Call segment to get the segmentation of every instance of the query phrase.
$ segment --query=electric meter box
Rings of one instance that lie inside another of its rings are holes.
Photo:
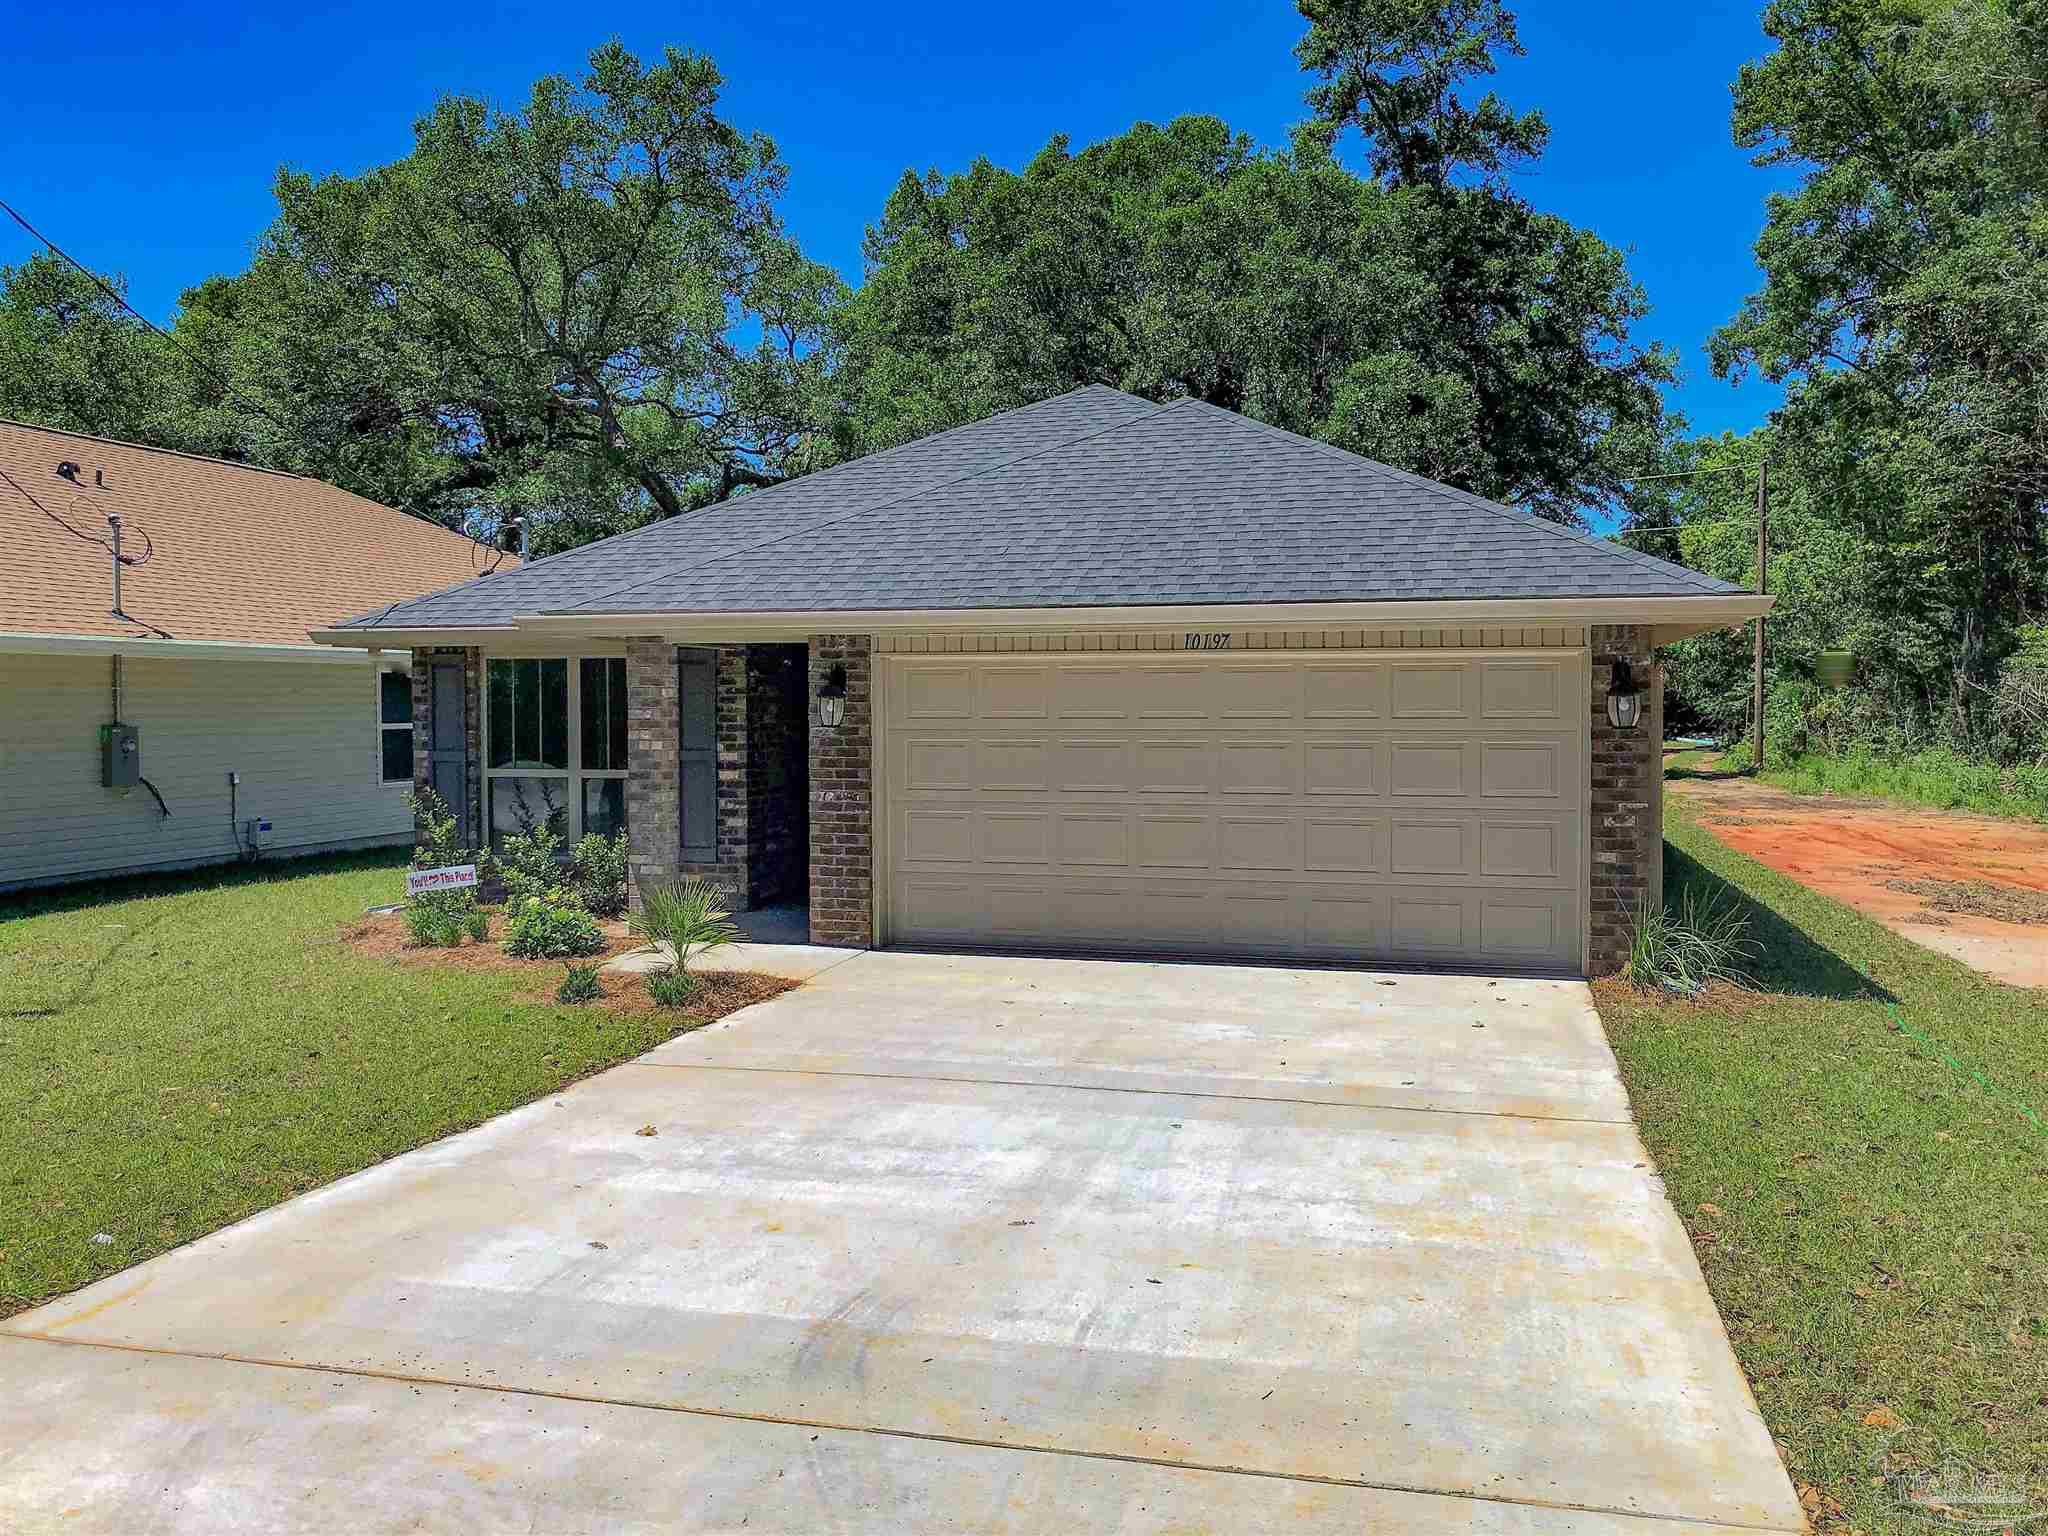
[[[139,729],[135,726],[121,723],[102,724],[100,731],[103,787],[130,789],[140,781]]]

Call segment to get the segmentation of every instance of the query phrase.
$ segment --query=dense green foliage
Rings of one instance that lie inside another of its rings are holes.
[[[1211,116],[1147,125],[1077,152],[1059,135],[1019,173],[980,160],[958,175],[905,174],[866,241],[866,279],[840,318],[850,416],[840,433],[842,451],[865,452],[1091,382],[1164,400],[1189,395],[1562,520],[1619,497],[1625,476],[1663,446],[1660,386],[1672,377],[1671,358],[1630,338],[1647,305],[1618,251],[1513,193],[1497,172],[1533,161],[1545,137],[1540,115],[1515,118],[1489,96],[1468,108],[1459,89],[1515,43],[1512,21],[1497,5],[1473,32],[1433,24],[1435,5],[1304,6],[1313,23],[1300,55],[1328,81],[1311,95],[1321,116],[1288,151],[1262,149]],[[1332,155],[1353,127],[1365,137],[1372,175],[1357,176]]]
[[[1718,369],[1788,381],[1788,401],[1775,426],[1747,437],[1686,444],[1679,466],[1772,462],[1771,587],[1783,595],[1772,629],[1771,704],[1774,755],[1866,747],[1893,754],[1937,743],[1994,762],[2040,761],[2048,751],[2048,649],[2037,626],[2048,590],[2043,501],[2048,492],[2048,418],[2040,388],[2048,337],[2048,9],[2030,0],[1773,0],[1764,17],[1776,50],[1743,70],[1735,88],[1735,136],[1765,163],[1802,168],[1798,190],[1771,199],[1758,253],[1765,283],[1714,341]],[[1754,580],[1753,473],[1692,481],[1642,521],[1693,524],[1672,539],[1631,539],[1733,580]],[[1735,731],[1745,716],[1746,640],[1713,636],[1681,646],[1673,668],[1674,719]],[[1848,693],[1826,698],[1811,684],[1813,655],[1838,644],[1858,653],[1859,681]]]

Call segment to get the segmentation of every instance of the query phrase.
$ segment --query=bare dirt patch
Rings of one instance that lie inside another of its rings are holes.
[[[1885,924],[1891,931],[2016,986],[2048,987],[2048,884],[2048,826],[1866,799],[1798,795],[1748,779],[1704,780],[1672,777],[1664,789],[1697,807],[1699,821],[1721,842]]]
[[[403,920],[395,914],[378,914],[350,924],[344,929],[342,938],[356,953],[411,966],[433,966],[518,975],[531,979],[520,995],[529,1002],[552,1003],[569,961],[533,960],[508,955],[497,942],[474,943],[467,940],[452,949],[408,946]],[[694,1028],[791,989],[800,983],[776,976],[714,970],[695,973],[700,987],[683,1009],[663,1009],[648,992],[644,975],[599,974],[600,998],[583,1005],[614,1013],[660,1015]],[[600,923],[606,935],[606,949],[576,963],[601,965],[606,960],[642,946],[621,922]]]

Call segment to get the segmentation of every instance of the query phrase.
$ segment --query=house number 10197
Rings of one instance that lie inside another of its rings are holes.
[[[1207,632],[1191,631],[1184,634],[1183,649],[1209,651],[1230,649],[1233,637],[1231,632]]]

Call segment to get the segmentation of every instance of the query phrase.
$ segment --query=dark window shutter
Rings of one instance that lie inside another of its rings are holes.
[[[717,743],[716,714],[716,651],[686,648],[678,651],[679,711],[679,788],[682,859],[688,862],[710,862],[716,858]]]

